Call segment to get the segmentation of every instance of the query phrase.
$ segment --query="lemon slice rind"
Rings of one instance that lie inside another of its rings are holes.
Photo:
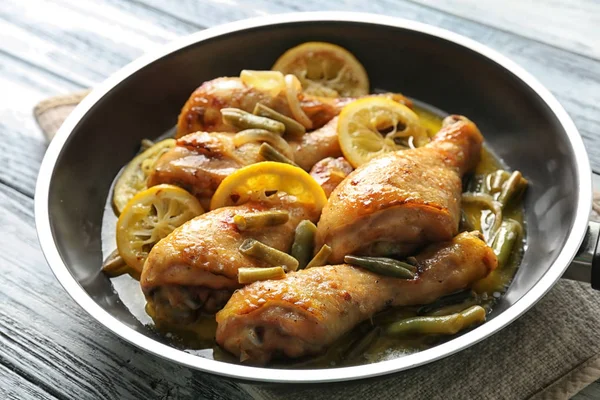
[[[166,139],[155,144],[141,153],[131,160],[123,170],[116,182],[113,193],[113,204],[117,212],[120,214],[131,199],[139,192],[147,188],[146,183],[147,178],[158,158],[167,151],[175,146],[176,142],[175,139]]]
[[[183,189],[173,185],[163,184],[147,189],[136,194],[127,204],[123,210],[117,222],[116,239],[119,253],[127,265],[141,273],[146,258],[151,248],[158,242],[184,223],[204,212],[203,208],[195,197]]]
[[[388,98],[377,96],[373,96],[357,100],[345,106],[339,116],[337,131],[341,149],[344,156],[355,168],[384,153],[394,151],[423,146],[429,141],[427,131],[420,122],[418,115],[406,106]]]
[[[305,93],[317,96],[330,97],[358,97],[367,95],[369,91],[369,80],[365,69],[355,56],[343,47],[325,42],[307,42],[291,48],[278,58],[271,69],[287,74],[294,74],[300,81]]]
[[[294,201],[314,205],[319,211],[323,208],[327,201],[326,195],[320,185],[305,171],[298,167],[282,163],[267,161],[249,165],[236,171],[222,181],[211,200],[211,209],[242,204],[249,201],[265,201],[271,195],[278,192],[283,192],[294,199]]]

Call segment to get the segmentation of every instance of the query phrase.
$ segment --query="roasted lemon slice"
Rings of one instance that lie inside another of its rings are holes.
[[[275,162],[260,162],[240,169],[223,180],[211,200],[211,209],[242,204],[250,200],[263,200],[276,193],[283,192],[294,197],[299,203],[314,204],[315,208],[320,211],[328,201],[323,190],[309,174],[300,168],[287,164]]]
[[[337,97],[359,97],[369,94],[369,82],[367,74],[361,63],[348,51],[340,46],[323,42],[308,42],[287,50],[277,61],[271,69],[287,74],[292,74],[298,77],[305,92],[316,96]]]
[[[429,141],[427,131],[421,124],[418,116],[406,106],[385,97],[367,97],[353,102],[344,107],[339,117],[337,131],[341,149],[345,157],[355,168],[365,163],[376,156],[387,152],[423,146]]]
[[[182,224],[204,212],[203,208],[195,197],[183,189],[172,185],[163,184],[152,187],[136,194],[127,204],[123,210],[117,222],[116,238],[118,251],[126,264],[141,273],[144,262],[152,246]]]
[[[268,93],[273,97],[279,96],[277,95],[285,89],[284,75],[278,71],[268,71],[246,70],[241,70],[240,77],[242,82],[251,87],[253,87]]]
[[[176,142],[175,139],[167,139],[153,145],[149,148],[138,155],[131,161],[127,165],[118,179],[115,185],[113,196],[113,202],[117,211],[121,213],[131,198],[137,193],[145,189],[148,176],[152,170],[154,165],[160,156],[170,149],[174,147]]]

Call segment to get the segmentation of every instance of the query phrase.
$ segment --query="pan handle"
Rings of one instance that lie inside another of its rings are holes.
[[[562,277],[565,278],[590,283],[595,290],[600,290],[600,249],[598,245],[600,237],[600,223],[592,221],[588,222],[588,229],[580,248],[574,259]]]

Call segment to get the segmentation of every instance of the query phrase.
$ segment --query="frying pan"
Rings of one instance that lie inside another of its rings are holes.
[[[527,311],[554,285],[572,263],[567,276],[593,282],[596,288],[600,287],[600,266],[591,266],[597,257],[598,226],[588,222],[592,197],[591,170],[582,140],[573,122],[551,93],[527,72],[500,54],[474,41],[448,31],[416,22],[360,13],[299,13],[264,17],[237,22],[205,30],[174,42],[157,53],[143,57],[122,69],[88,95],[62,126],[47,151],[40,170],[35,197],[36,226],[43,251],[54,273],[65,289],[90,315],[125,340],[153,354],[199,370],[241,379],[277,382],[319,382],[357,379],[392,373],[432,362],[466,348],[496,333]],[[102,262],[101,225],[105,203],[113,178],[134,155],[142,138],[158,136],[173,126],[180,109],[192,91],[203,82],[221,76],[237,76],[241,69],[269,69],[276,58],[291,46],[310,40],[334,42],[350,50],[364,65],[370,76],[372,87],[401,92],[451,113],[464,114],[478,124],[488,144],[510,168],[521,170],[530,183],[525,202],[525,219],[528,235],[523,261],[508,291],[500,300],[486,323],[465,334],[433,348],[397,359],[361,366],[320,370],[270,369],[229,364],[196,356],[162,343],[129,312],[112,289],[111,281],[98,271]]]

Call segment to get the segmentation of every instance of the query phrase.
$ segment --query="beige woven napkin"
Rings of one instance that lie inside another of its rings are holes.
[[[260,399],[345,399],[435,399],[454,400],[475,398],[480,399],[567,399],[594,381],[600,379],[600,291],[595,291],[588,285],[563,279],[527,314],[494,336],[460,353],[429,365],[387,377],[363,381],[310,386],[302,385],[262,385],[240,384],[254,397]],[[47,138],[51,139],[69,113],[88,91],[46,99],[35,107],[34,116]],[[600,210],[600,201],[595,197],[594,211]],[[593,218],[600,220],[596,213]]]

